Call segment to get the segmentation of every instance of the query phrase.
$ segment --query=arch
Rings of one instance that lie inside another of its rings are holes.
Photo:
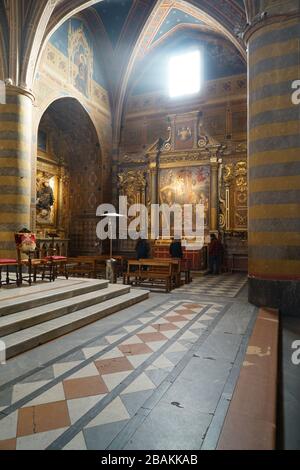
[[[234,45],[228,41],[225,37],[220,35],[218,32],[211,30],[208,32],[202,29],[197,25],[179,25],[174,28],[157,41],[151,45],[148,51],[148,54],[143,57],[136,65],[136,67],[133,71],[128,84],[127,96],[130,96],[131,92],[139,83],[143,76],[153,67],[153,63],[157,58],[159,54],[165,55],[171,46],[175,51],[181,43],[183,37],[185,40],[188,36],[192,40],[194,45],[200,41],[206,41],[208,42],[216,40],[229,47],[234,48]],[[246,61],[244,57],[240,56],[246,68]],[[178,36],[176,32],[180,31],[183,35]]]
[[[240,40],[236,37],[232,30],[231,31],[218,20],[202,10],[199,6],[193,5],[186,0],[179,0],[167,6],[163,0],[158,1],[146,23],[137,41],[132,53],[121,84],[119,90],[118,99],[116,103],[114,115],[114,133],[113,140],[115,146],[118,146],[121,132],[121,128],[122,118],[130,77],[137,62],[141,56],[147,53],[154,33],[158,31],[169,12],[175,7],[184,11],[192,12],[193,16],[204,21],[214,29],[229,39],[236,47],[246,60],[246,51]]]
[[[34,8],[30,20],[34,27],[28,28],[28,32],[25,41],[25,52],[23,58],[20,80],[20,84],[26,88],[32,88],[34,74],[36,62],[35,58],[38,56],[41,46],[45,30],[56,5],[56,1],[40,0],[39,2],[35,2]]]
[[[6,55],[3,41],[1,31],[0,32],[0,80],[4,80],[7,76],[7,68],[5,59],[7,55]]]
[[[0,0],[0,79],[3,80],[7,78],[8,66],[7,62],[8,56],[8,25],[6,11],[5,7],[2,0]]]
[[[45,193],[42,183],[45,179],[52,186],[52,201],[51,208],[33,204],[31,217],[36,231],[42,233],[52,227],[70,239],[70,249],[72,254],[91,254],[96,238],[96,209],[103,200],[103,155],[96,128],[90,114],[84,105],[76,97],[66,96],[52,97],[45,102],[36,122],[35,132],[37,137],[40,129],[47,134],[47,146],[39,148],[37,138],[35,144],[36,151],[33,165],[32,198],[41,197]]]
[[[73,99],[83,108],[87,115],[96,133],[100,147],[101,151],[101,157],[103,158],[102,152],[104,147],[104,143],[98,127],[94,116],[92,116],[84,102],[85,101],[76,95],[69,93],[62,94],[60,90],[60,92],[54,92],[48,96],[46,100],[38,107],[36,107],[36,113],[33,117],[33,123],[32,138],[33,142],[32,163],[33,173],[35,173],[37,158],[38,149],[37,148],[37,139],[39,127],[42,119],[47,110],[55,103],[63,99]],[[32,185],[32,195],[34,198],[35,189]]]
[[[97,126],[97,121],[95,117],[91,114],[83,98],[78,94],[67,93],[67,92],[63,93],[60,91],[55,91],[48,96],[48,98],[38,105],[40,106],[36,108],[37,113],[36,113],[34,122],[33,127],[33,134],[36,135],[41,120],[43,116],[49,107],[56,102],[62,99],[68,98],[76,100],[80,104],[87,114],[96,131],[100,146],[103,148],[102,136],[101,135],[98,127]]]
[[[57,2],[52,0],[43,0],[43,2],[35,2],[40,4],[33,20],[36,25],[29,34],[26,44],[26,50],[23,63],[21,77],[21,82],[25,87],[32,88],[36,71],[38,68],[42,54],[52,34],[68,19],[97,2],[99,0],[91,0],[87,1],[77,0],[70,2],[58,4],[57,8]],[[56,15],[52,14],[56,11]]]

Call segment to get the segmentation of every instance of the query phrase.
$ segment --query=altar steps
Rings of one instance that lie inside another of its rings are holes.
[[[45,284],[38,286],[33,286],[29,289],[20,288],[27,294],[13,297],[14,291],[10,291],[11,297],[2,298],[2,291],[0,295],[0,340],[6,344],[6,358],[8,359],[98,320],[144,300],[148,299],[149,291],[133,290],[129,286],[111,285],[107,281],[83,280],[77,283],[70,279],[63,284],[58,280],[56,289],[52,287],[51,292],[44,289]]]

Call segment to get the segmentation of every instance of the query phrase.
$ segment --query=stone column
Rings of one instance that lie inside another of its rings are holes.
[[[32,111],[33,95],[27,91],[17,87],[7,85],[6,90],[5,104],[0,104],[0,222],[0,258],[16,258],[16,250],[14,240],[14,233],[19,230],[25,227],[30,229],[31,176],[32,123]]]
[[[246,40],[248,44],[248,92],[249,114],[248,140],[249,160],[249,300],[256,305],[280,308],[281,312],[293,315],[300,315],[300,105],[292,104],[292,81],[299,79],[299,42],[300,36],[299,17],[290,15],[270,17],[261,20],[246,33]]]
[[[211,179],[210,202],[210,231],[213,232],[217,232],[218,230],[218,163],[215,158],[211,159]]]

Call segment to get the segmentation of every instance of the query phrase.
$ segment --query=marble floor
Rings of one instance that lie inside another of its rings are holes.
[[[10,360],[0,368],[0,449],[118,449],[168,450],[183,449],[216,449],[218,440],[257,314],[257,309],[247,302],[246,278],[242,275],[197,278],[187,289],[179,289],[169,294],[152,293],[147,300],[41,346]]]

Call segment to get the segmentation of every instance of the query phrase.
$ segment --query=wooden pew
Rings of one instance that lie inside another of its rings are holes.
[[[159,262],[155,260],[128,260],[128,266],[127,273],[124,274],[124,284],[131,284],[132,282],[138,285],[149,285],[157,287],[164,285],[167,293],[171,292],[172,284],[172,280],[174,276],[174,265],[172,262],[159,260]],[[133,278],[133,281],[130,279]]]
[[[110,255],[98,255],[94,256],[79,256],[76,258],[83,260],[91,260],[91,259],[95,260],[95,274],[97,278],[99,274],[102,278],[106,276],[106,261],[110,259]],[[117,276],[123,276],[123,274],[126,268],[125,263],[125,258],[122,256],[113,256],[113,257],[117,262],[116,268],[117,274]]]
[[[95,260],[92,258],[68,258],[67,264],[68,272],[70,276],[80,277],[84,277],[86,276],[90,278],[94,278],[95,276]]]
[[[93,272],[91,277],[95,278],[95,279],[99,277],[101,278],[105,278],[106,276],[106,258],[101,256],[79,256],[73,259],[80,261],[82,264],[86,263],[92,265],[93,265]]]
[[[175,288],[176,287],[180,287],[181,285],[181,259],[171,258],[154,258],[154,262],[155,261],[159,263],[163,263],[167,262],[172,263],[173,267],[173,275],[172,280]]]
[[[186,285],[192,281],[191,274],[191,264],[190,260],[186,259],[174,258],[153,258],[157,261],[168,261],[173,262],[175,266],[176,265],[178,266],[177,271],[175,274],[176,278],[176,287],[180,287],[182,284],[181,279],[181,275],[183,272],[185,277],[184,282]]]

